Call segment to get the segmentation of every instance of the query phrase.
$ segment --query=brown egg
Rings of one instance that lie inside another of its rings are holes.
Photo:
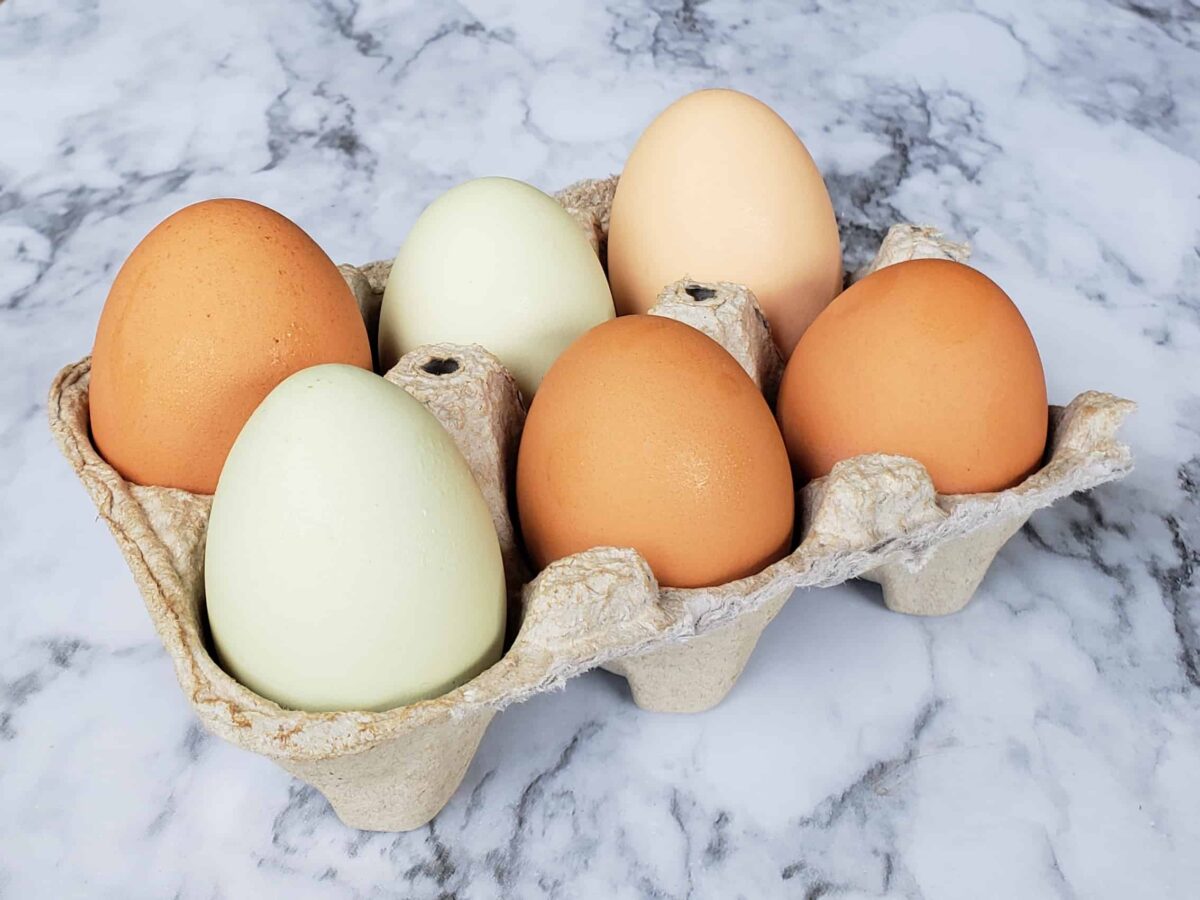
[[[672,319],[638,315],[619,318],[595,327],[571,344],[550,368],[532,404],[520,446],[517,476],[517,500],[526,547],[538,566],[596,546],[634,547],[643,555],[662,584],[681,588],[716,585],[756,573],[788,552],[793,528],[794,496],[786,449],[766,402],[748,375],[720,345],[699,331]]]
[[[665,286],[680,279],[735,282],[754,290],[777,343],[786,358],[808,325],[841,289],[843,276],[839,235],[831,201],[820,172],[802,142],[774,111],[753,97],[731,90],[703,90],[684,97],[660,114],[640,137],[621,175],[612,205],[607,255],[611,286],[618,314],[647,312]]]
[[[778,398],[778,416],[798,476],[813,478],[828,474],[835,462],[862,454],[879,452],[913,457],[925,466],[939,492],[951,494],[996,491],[1018,484],[1039,465],[1047,438],[1048,413],[1044,373],[1036,345],[1023,317],[1007,295],[987,277],[966,265],[944,260],[913,260],[883,268],[847,289],[820,315],[801,340],[786,369]]]
[[[355,299],[335,266],[317,244],[288,218],[253,202],[219,198],[185,207],[162,222],[135,248],[118,273],[101,314],[93,352],[90,387],[90,413],[93,438],[100,453],[127,481],[171,487],[212,494],[228,451],[245,421],[268,392],[292,373],[316,364],[338,362],[370,369],[372,352]]]

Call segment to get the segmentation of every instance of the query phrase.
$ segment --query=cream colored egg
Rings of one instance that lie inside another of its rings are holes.
[[[653,121],[639,139],[621,175],[612,204],[607,256],[613,295],[620,315],[648,312],[665,286],[680,279],[736,282],[753,290],[771,327],[773,337],[786,359],[808,326],[840,290],[843,276],[839,233],[832,203],[820,171],[802,142],[780,116],[762,102],[737,91],[717,89],[694,92],[675,102]]]
[[[425,343],[479,344],[499,357],[514,376],[528,401],[551,364],[574,339],[593,326],[615,317],[612,297],[598,258],[577,223],[552,198],[531,186],[508,178],[491,177],[465,182],[439,197],[419,217],[395,259],[384,295],[379,325],[379,356],[385,371],[405,353]]]
[[[505,624],[505,584],[498,541],[486,503],[454,441],[426,409],[402,389],[364,370],[342,365],[323,365],[297,372],[274,389],[252,415],[232,446],[217,486],[207,536],[205,574],[208,616],[219,660],[244,685],[285,707],[313,711],[391,708],[445,693],[475,676],[500,658]]]

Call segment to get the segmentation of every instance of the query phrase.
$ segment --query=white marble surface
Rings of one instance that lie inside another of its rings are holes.
[[[865,3],[469,2],[7,0],[0,12],[0,897],[219,897],[1195,897],[1200,890],[1200,253],[1200,9],[1182,2]],[[641,127],[673,97],[706,84],[742,87],[774,105],[805,139],[827,175],[854,264],[893,220],[931,221],[976,244],[975,262],[1017,299],[1043,350],[1053,401],[1096,387],[1139,400],[1142,409],[1125,428],[1139,465],[1132,478],[1042,512],[1006,547],[971,607],[953,618],[924,621],[886,613],[874,586],[854,584],[793,597],[723,706],[694,718],[646,714],[633,707],[621,679],[595,672],[501,715],[490,730],[459,794],[430,828],[402,836],[355,833],[340,825],[323,800],[271,764],[203,734],[189,712],[115,545],[49,438],[42,404],[54,371],[88,352],[107,286],[126,253],[150,227],[183,204],[216,195],[253,197],[296,219],[339,261],[391,256],[423,204],[468,176],[505,173],[550,188],[617,170]]]

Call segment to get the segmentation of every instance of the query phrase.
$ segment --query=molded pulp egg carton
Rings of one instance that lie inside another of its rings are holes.
[[[456,440],[488,501],[499,534],[514,605],[515,634],[503,659],[470,682],[443,696],[385,712],[307,713],[283,709],[237,683],[214,661],[206,629],[202,576],[205,531],[212,498],[173,489],[132,485],[121,478],[94,450],[88,427],[89,358],[63,369],[50,393],[50,421],[60,446],[108,523],[133,573],[186,696],[207,728],[240,747],[269,757],[322,792],[346,825],[388,831],[416,829],[434,817],[456,790],[494,713],[599,665],[627,678],[636,704],[654,711],[699,711],[719,703],[739,676],[763,630],[797,587],[829,586],[860,576],[879,582],[889,609],[935,616],[964,607],[999,549],[1035,511],[1067,495],[1123,476],[1131,467],[1130,452],[1114,436],[1132,403],[1092,391],[1051,412],[1050,438],[1044,466],[1018,487],[995,494],[938,496],[921,464],[901,456],[873,455],[847,460],[800,491],[800,544],[790,555],[751,577],[718,587],[697,589],[660,588],[644,559],[631,549],[596,548],[556,562],[529,582],[510,510],[515,454],[525,411],[514,381],[497,359],[481,347],[431,345],[408,353],[386,376],[428,406]],[[703,330],[726,347],[772,399],[783,367],[752,293],[738,285],[680,282],[666,288],[652,314],[671,316]],[[966,258],[968,248],[945,241],[935,230],[899,224],[890,231],[875,261],[862,272],[913,257]],[[558,197],[602,254],[615,178],[577,184]],[[342,268],[373,334],[389,263]]]

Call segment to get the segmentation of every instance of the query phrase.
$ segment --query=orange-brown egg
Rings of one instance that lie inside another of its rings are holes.
[[[227,454],[243,424],[264,397],[290,374],[316,364],[339,362],[370,369],[371,351],[365,327],[354,297],[335,266],[317,244],[288,218],[253,202],[219,198],[185,207],[162,222],[134,249],[114,280],[100,319],[91,363],[90,412],[92,435],[99,452],[127,481],[174,487],[198,493],[212,493]]]
[[[521,526],[528,551],[538,566],[596,546],[634,547],[643,555],[662,584],[679,587],[713,586],[756,573],[788,552],[792,533],[794,501],[790,469],[783,441],[768,406],[751,379],[719,344],[692,327],[667,318],[633,315],[597,326],[572,343],[551,367],[532,403],[519,450],[517,495]]]
[[[620,177],[612,205],[607,255],[612,291],[618,314],[647,312],[665,286],[680,279],[735,282],[752,288],[771,326],[773,337],[786,358],[808,325],[841,289],[843,276],[839,235],[831,201],[820,173],[804,145],[781,117],[757,99],[733,90],[703,90],[678,100],[657,117],[640,137]]]
[[[1034,339],[1020,312],[1003,290],[976,269],[947,260],[913,260],[882,268],[843,292],[813,323],[799,343],[785,371],[778,398],[778,416],[797,474],[809,479],[826,475],[836,462],[861,454],[881,452],[912,457],[925,465],[939,493],[955,494],[997,491],[1018,484],[1039,465],[1047,438],[1048,413],[1044,372]]]

